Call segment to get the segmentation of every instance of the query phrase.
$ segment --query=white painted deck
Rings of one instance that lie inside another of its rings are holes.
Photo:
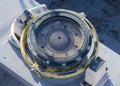
[[[20,12],[21,13],[26,9],[28,9],[38,5],[38,3],[37,3],[33,0],[4,0],[0,1],[0,46],[1,46],[5,43],[10,35],[10,27],[12,22],[15,18],[19,16]],[[0,86],[26,86],[23,84],[17,79],[9,73],[8,73],[9,71],[6,72],[4,69],[0,67],[0,81]],[[4,54],[5,56],[7,51],[5,49],[5,51],[1,49],[1,47],[0,48],[0,53],[5,53]],[[14,63],[15,60],[13,58],[11,63]],[[1,58],[1,54],[0,55],[0,59],[1,61],[2,56]],[[1,63],[0,61],[0,65],[1,66],[2,66]],[[9,53],[8,56],[10,56]],[[18,69],[21,70],[22,70],[22,69]],[[6,64],[8,64],[7,62]],[[19,68],[19,66],[17,67]]]

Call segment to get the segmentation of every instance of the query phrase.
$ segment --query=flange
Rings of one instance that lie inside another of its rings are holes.
[[[83,12],[82,14],[78,13],[68,10],[59,9],[56,9],[52,10],[48,10],[41,13],[34,17],[34,16],[26,23],[25,27],[22,32],[20,39],[20,46],[21,52],[25,60],[34,71],[35,73],[45,75],[43,76],[58,78],[67,78],[75,76],[84,72],[87,67],[91,61],[95,58],[97,54],[98,44],[98,39],[94,28],[90,22],[83,16]]]

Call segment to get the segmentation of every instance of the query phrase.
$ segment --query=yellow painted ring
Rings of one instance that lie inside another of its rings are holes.
[[[21,53],[24,59],[30,67],[34,70],[35,70],[35,73],[38,74],[42,74],[43,76],[56,78],[60,79],[61,78],[68,78],[73,77],[80,74],[84,72],[89,65],[89,64],[91,61],[92,60],[96,57],[98,50],[98,38],[96,34],[96,32],[92,24],[86,19],[85,20],[88,25],[89,25],[90,29],[91,32],[93,37],[94,43],[94,51],[92,52],[96,52],[95,53],[91,55],[89,59],[87,61],[86,65],[82,68],[78,69],[76,72],[64,75],[60,75],[53,73],[40,71],[39,66],[37,63],[38,62],[33,62],[30,58],[28,54],[26,52],[25,48],[25,44],[27,33],[29,28],[29,24],[27,24],[22,33],[20,41],[20,47]]]

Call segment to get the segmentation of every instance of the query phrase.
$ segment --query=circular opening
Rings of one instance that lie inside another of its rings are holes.
[[[60,35],[58,38],[59,39],[61,39]]]

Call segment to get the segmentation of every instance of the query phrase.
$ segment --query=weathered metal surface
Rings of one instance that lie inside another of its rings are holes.
[[[8,71],[11,75],[15,77],[19,80],[23,82],[25,84],[29,86],[33,85],[36,86],[62,86],[57,84],[55,84],[47,82],[48,81],[45,77],[43,81],[41,76],[41,78],[39,78],[31,72],[29,70],[26,66],[26,64],[24,63],[20,53],[18,49],[13,46],[10,45],[7,41],[9,37],[10,33],[10,27],[12,22],[24,9],[28,9],[32,7],[38,5],[32,0],[13,0],[11,1],[7,0],[3,0],[5,1],[1,1],[0,6],[0,20],[3,20],[1,21],[0,22],[0,65],[4,70]],[[114,86],[119,86],[120,84],[120,67],[117,65],[120,65],[120,55],[119,55],[102,44],[100,42],[100,46],[99,55],[100,56],[105,60],[106,60],[109,70],[108,71],[110,78]],[[73,86],[79,86],[79,81],[81,80],[77,80],[70,83],[69,83],[66,85]],[[109,86],[112,85],[109,80],[109,82],[105,85]],[[8,84],[10,85],[7,86],[16,86],[17,84],[15,81],[15,85]],[[8,3],[9,2],[11,3]],[[5,80],[4,81],[5,83]]]

